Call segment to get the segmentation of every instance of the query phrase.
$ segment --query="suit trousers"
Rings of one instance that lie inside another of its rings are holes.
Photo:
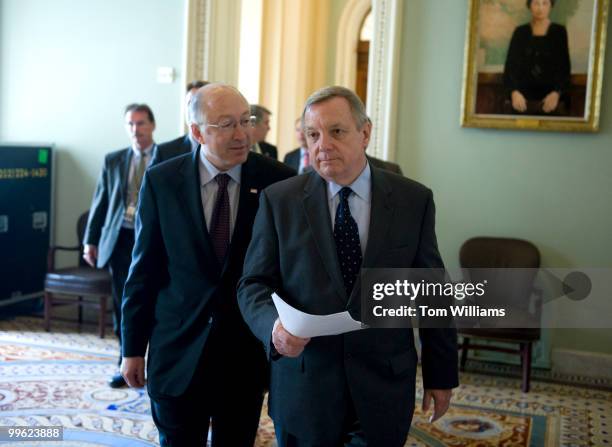
[[[313,443],[301,441],[295,436],[289,433],[279,426],[275,426],[277,442],[278,447],[368,447],[367,441],[363,432],[360,428],[358,422],[356,422],[354,427],[346,435],[343,439],[333,443]]]
[[[121,353],[121,308],[123,292],[124,286],[128,275],[134,243],[134,230],[127,228],[121,228],[112,254],[109,260],[108,266],[112,277],[112,285],[114,320],[114,332],[119,340],[119,352]],[[119,365],[121,362],[121,354],[119,355]]]
[[[236,366],[238,360],[220,330],[213,326],[206,343],[191,382],[183,394],[179,396],[158,396],[150,393],[152,415],[159,432],[161,447],[187,447],[206,446],[209,428],[211,428],[212,447],[252,447],[256,437],[262,407],[264,392],[263,384],[259,381],[249,380],[251,373],[248,365]]]
[[[368,444],[355,411],[353,401],[348,401],[346,407],[346,415],[343,421],[337,421],[343,424],[344,430],[344,434],[342,438],[334,442],[326,443],[306,442],[286,431],[283,426],[275,424],[275,430],[278,447],[368,447]]]

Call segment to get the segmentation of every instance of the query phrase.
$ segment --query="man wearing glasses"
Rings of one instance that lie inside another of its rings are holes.
[[[247,101],[235,88],[221,84],[210,84],[198,90],[191,102],[192,132],[201,145],[199,149],[150,168],[144,178],[136,220],[136,239],[132,263],[124,294],[122,334],[124,339],[122,372],[129,386],[141,387],[145,385],[144,356],[148,346],[147,379],[153,417],[159,431],[161,446],[188,446],[205,445],[210,421],[213,446],[252,446],[256,435],[267,376],[267,367],[263,347],[251,333],[242,318],[237,307],[236,286],[241,274],[261,190],[271,184],[289,177],[296,172],[280,163],[250,151],[252,140],[252,122]]]

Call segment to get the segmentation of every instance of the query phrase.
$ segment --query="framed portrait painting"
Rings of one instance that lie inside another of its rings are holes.
[[[609,0],[470,0],[466,36],[461,114],[461,126],[471,127],[545,130],[550,131],[593,132],[598,130],[600,109]]]

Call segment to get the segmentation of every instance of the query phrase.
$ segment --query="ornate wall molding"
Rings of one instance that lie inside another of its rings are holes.
[[[376,157],[391,161],[395,160],[397,125],[397,100],[401,37],[402,4],[404,0],[373,0],[374,35],[370,47],[368,78],[367,109],[373,124],[373,131],[367,152]]]
[[[208,65],[208,34],[206,31],[210,29],[208,25],[210,0],[188,0],[185,15],[186,30],[185,39],[184,72],[184,79],[185,83],[195,79],[206,79],[206,74]]]
[[[185,81],[200,79],[228,83],[236,86],[238,79],[238,73],[240,42],[240,24],[241,0],[187,0],[186,16],[185,20],[186,28]]]
[[[337,36],[335,78],[335,83],[351,89],[355,89],[356,83],[357,50],[359,38],[360,29],[363,20],[367,13],[372,7],[372,0],[349,0],[345,6],[339,21]]]
[[[403,0],[348,0],[341,16],[338,28],[335,77],[335,83],[355,90],[356,76],[357,47],[361,22],[371,6],[373,18],[373,38],[370,45],[368,77],[367,110],[373,124],[373,132],[367,152],[379,158],[390,160],[395,160],[397,92],[397,83],[399,68],[399,49],[401,42],[401,25]]]

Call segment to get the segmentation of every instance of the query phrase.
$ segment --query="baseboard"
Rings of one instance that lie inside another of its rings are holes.
[[[610,378],[612,375],[612,355],[600,353],[557,349],[553,349],[552,356],[552,372],[562,374],[583,376],[595,378]]]

